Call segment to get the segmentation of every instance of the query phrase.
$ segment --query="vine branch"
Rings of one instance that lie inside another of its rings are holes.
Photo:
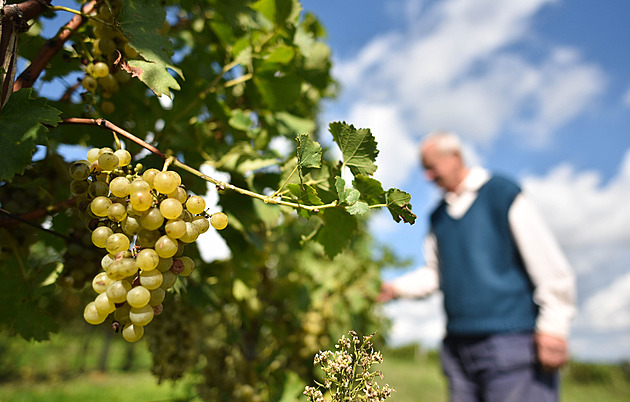
[[[165,154],[154,146],[139,138],[131,133],[104,119],[79,118],[75,117],[63,119],[61,124],[67,124],[90,125],[99,127],[113,132],[122,136],[148,150],[166,161],[167,165],[173,165],[217,186],[220,189],[228,189],[247,196],[261,200],[266,203],[291,207],[316,212],[322,209],[337,207],[337,201],[322,205],[304,205],[299,203],[281,200],[279,197],[268,196],[235,186],[229,183],[218,180],[199,171],[183,163],[173,156]]]
[[[29,66],[18,76],[13,85],[14,92],[22,88],[27,88],[32,86],[47,66],[52,58],[56,55],[79,27],[87,21],[85,15],[91,13],[94,9],[96,1],[92,0],[84,5],[79,15],[74,15],[72,19],[61,28],[55,38],[48,41],[33,60]],[[35,0],[31,0],[24,3],[37,3],[43,7],[39,1]]]

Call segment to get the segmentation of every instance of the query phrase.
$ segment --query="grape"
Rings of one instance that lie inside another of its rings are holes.
[[[195,195],[189,198],[186,202],[186,208],[190,213],[194,214],[198,214],[202,213],[205,209],[205,201],[201,196]]]
[[[138,52],[132,47],[127,42],[124,46],[123,50],[127,58],[132,59],[138,57]]]
[[[94,92],[97,88],[98,87],[98,83],[96,79],[88,75],[86,75],[83,79],[81,83],[84,89],[85,89],[90,92]]]
[[[128,237],[124,234],[120,233],[115,233],[107,238],[106,244],[106,248],[109,253],[114,254],[128,249],[130,245],[130,241]]]
[[[101,248],[105,248],[107,240],[113,233],[112,229],[106,226],[99,226],[92,232],[91,239],[93,244],[97,247]]]
[[[99,156],[104,153],[112,153],[114,152],[112,148],[108,147],[103,147],[99,149],[98,154]]]
[[[107,196],[109,192],[109,187],[106,182],[100,181],[95,181],[91,183],[90,184],[88,188],[88,193],[91,197],[95,198],[101,196]]]
[[[161,272],[157,270],[153,269],[153,270],[141,272],[139,276],[139,281],[142,286],[150,290],[156,289],[161,285],[163,280],[163,276]]]
[[[138,269],[136,262],[133,258],[122,258],[121,260],[112,262],[106,269],[107,274],[112,280],[116,281],[124,279],[137,273]]]
[[[228,222],[228,218],[225,214],[221,212],[217,212],[212,215],[210,221],[211,225],[217,230],[221,230],[227,227]]]
[[[131,161],[131,155],[127,150],[123,149],[118,150],[113,153],[119,158],[119,167],[123,167],[129,165]]]
[[[148,192],[152,189],[149,182],[145,180],[141,179],[137,179],[132,182],[131,183],[129,190],[130,193],[142,191],[146,191]]]
[[[97,311],[94,300],[86,305],[84,312],[84,317],[85,321],[92,325],[96,325],[104,322],[107,317],[107,315],[102,314]]]
[[[158,239],[161,237],[160,232],[156,230],[141,229],[138,233],[136,239],[136,244],[142,247],[153,247]]]
[[[200,235],[201,234],[206,233],[210,226],[210,224],[208,221],[208,219],[202,216],[195,216],[197,217],[193,218],[192,223],[197,229]]]
[[[160,258],[160,260],[156,268],[158,271],[163,272],[167,271],[172,267],[173,263],[173,258]]]
[[[184,264],[182,260],[178,258],[177,258],[173,260],[173,265],[170,270],[174,273],[178,275],[184,271]]]
[[[119,164],[119,158],[112,152],[107,152],[101,154],[98,159],[98,163],[101,168],[105,171],[111,171],[117,168]]]
[[[154,312],[153,307],[147,304],[142,307],[132,307],[129,313],[129,317],[132,324],[142,327],[150,323],[154,316]]]
[[[175,240],[166,235],[164,235],[157,240],[155,244],[155,250],[160,257],[165,258],[173,257],[177,253],[178,249],[178,244],[177,240]]]
[[[118,69],[114,74],[114,76],[119,83],[121,84],[125,84],[131,80],[131,75],[127,72],[121,69]]]
[[[113,282],[107,275],[106,272],[101,272],[95,276],[92,282],[92,287],[94,291],[100,294],[101,293],[105,292],[107,289]]]
[[[184,276],[188,276],[193,272],[195,265],[194,261],[189,257],[184,256],[179,258],[183,265],[183,269],[179,274],[179,275]]]
[[[97,62],[93,67],[93,74],[95,78],[101,78],[107,76],[109,73],[109,67],[106,63],[102,62]]]
[[[176,220],[171,220],[166,223],[165,227],[165,231],[168,236],[174,239],[178,239],[183,236],[186,232],[186,222],[177,218]]]
[[[107,75],[103,77],[98,79],[98,84],[106,91],[113,94],[114,93],[118,92],[120,87],[118,82],[113,75],[108,73]]]
[[[87,159],[90,164],[91,164],[97,161],[98,159],[100,148],[91,148],[87,153]]]
[[[124,177],[117,177],[110,181],[109,185],[109,189],[114,196],[119,197],[125,197],[129,195],[130,183],[128,179]],[[119,161],[121,160],[119,157]]]
[[[123,280],[114,281],[107,287],[106,292],[109,299],[116,303],[121,303],[126,301],[127,294],[132,287],[130,283],[126,280],[122,279]]]
[[[127,215],[127,207],[120,203],[112,203],[109,207],[107,211],[107,214],[108,218],[112,220],[112,221],[119,222],[125,219]]]
[[[161,172],[159,170],[154,168],[150,168],[143,173],[142,178],[142,179],[150,185],[150,188],[153,188],[154,179],[156,175]]]
[[[166,290],[161,287],[158,287],[158,288],[150,290],[151,296],[150,300],[148,304],[154,307],[161,304],[164,300],[166,295]]]
[[[161,213],[159,208],[151,208],[145,212],[140,219],[140,223],[145,229],[150,230],[155,230],[161,227],[163,223],[164,219]]]
[[[70,184],[70,190],[74,195],[86,194],[89,188],[90,183],[86,180],[73,180]]]
[[[153,183],[155,189],[159,192],[163,194],[168,194],[173,192],[179,185],[177,177],[180,175],[175,176],[176,173],[168,171],[164,171],[158,173],[155,177]]]
[[[136,261],[138,265],[138,267],[144,271],[149,271],[154,270],[157,266],[160,260],[160,258],[156,251],[150,248],[145,248],[140,251],[136,257]]]
[[[77,180],[83,180],[87,178],[90,174],[90,168],[91,164],[87,161],[81,160],[74,163],[70,165],[69,170],[69,174],[72,179]]]
[[[169,219],[175,219],[180,216],[183,210],[183,206],[182,206],[181,202],[174,198],[167,198],[161,202],[159,208],[161,213],[164,218]]]
[[[142,190],[144,191],[132,192],[130,196],[130,202],[132,207],[136,210],[141,212],[149,209],[153,203],[153,197],[149,191]]]
[[[108,254],[107,254],[102,258],[101,262],[101,266],[105,271],[114,261],[114,259]],[[105,248],[105,245],[102,245],[104,246],[100,248]]]
[[[180,186],[178,186],[173,192],[168,194],[168,198],[172,198],[177,199],[180,203],[184,204],[186,202],[187,196],[185,189]]]
[[[130,290],[127,294],[127,301],[131,307],[142,307],[148,304],[151,296],[150,291],[146,288],[142,286],[136,286]]]
[[[161,283],[160,287],[166,290],[174,286],[177,280],[177,274],[176,274],[170,270],[169,270],[162,272],[163,278],[162,285]]]
[[[135,236],[141,228],[141,226],[137,219],[131,216],[127,215],[127,217],[122,221],[121,226],[122,229],[125,234],[131,236]],[[129,212],[129,208],[127,208],[127,213]]]
[[[178,240],[180,240],[185,243],[192,243],[198,238],[199,234],[197,227],[190,222],[186,222],[186,233]]]
[[[107,315],[115,311],[116,307],[113,301],[109,299],[107,293],[100,293],[94,301],[96,309],[100,314]]]
[[[123,327],[122,334],[123,338],[127,341],[132,343],[137,341],[141,339],[144,333],[144,327],[131,324],[127,324]]]
[[[114,312],[114,319],[120,323],[125,324],[130,322],[129,315],[129,314],[131,307],[128,303],[125,302],[117,308]]]
[[[99,42],[95,44],[95,47],[99,49],[101,53],[105,55],[109,55],[115,52],[116,50],[116,44],[112,39],[108,38],[100,38],[102,39],[97,39],[98,41]],[[107,71],[109,74],[109,69]]]

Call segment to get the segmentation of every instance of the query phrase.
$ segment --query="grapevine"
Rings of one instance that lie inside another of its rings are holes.
[[[107,250],[101,261],[102,271],[93,278],[92,287],[97,294],[96,298],[85,306],[83,315],[86,322],[96,325],[102,323],[111,315],[114,329],[128,342],[136,342],[144,336],[144,327],[163,311],[162,303],[165,297],[165,292],[173,288],[178,278],[190,275],[194,269],[193,259],[183,256],[185,245],[193,242],[209,229],[208,219],[214,228],[220,230],[227,226],[227,217],[221,211],[210,215],[206,212],[205,199],[196,195],[188,195],[181,185],[181,178],[178,173],[167,169],[168,163],[162,171],[152,168],[144,171],[141,163],[131,167],[131,154],[124,149],[113,150],[105,147],[89,149],[86,160],[77,161],[69,165],[70,189],[76,197],[77,214],[91,231],[91,241],[96,247]]]

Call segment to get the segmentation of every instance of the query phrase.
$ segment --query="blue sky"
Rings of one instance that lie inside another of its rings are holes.
[[[343,87],[338,99],[327,103],[321,117],[322,124],[340,120],[371,129],[380,145],[377,176],[386,187],[398,187],[410,193],[419,222],[413,226],[394,224],[385,214],[372,220],[375,235],[403,256],[413,258],[415,267],[423,264],[421,244],[427,229],[425,218],[441,194],[424,180],[417,161],[417,145],[423,134],[434,129],[452,129],[464,137],[470,161],[518,179],[549,223],[572,264],[578,279],[578,311],[570,343],[575,358],[594,360],[630,359],[630,206],[630,76],[630,23],[630,1],[612,0],[601,3],[584,0],[385,0],[303,0],[303,10],[315,13],[325,25],[335,61],[334,74]],[[390,340],[395,343],[419,341],[432,347],[444,333],[439,294],[425,301],[400,301],[385,306],[385,311],[395,321]]]

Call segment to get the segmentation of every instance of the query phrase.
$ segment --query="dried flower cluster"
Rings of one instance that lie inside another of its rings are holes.
[[[320,351],[314,358],[314,365],[320,365],[325,377],[323,384],[315,381],[317,387],[306,386],[304,393],[310,402],[325,402],[324,391],[334,402],[349,401],[368,401],[372,402],[383,401],[389,397],[394,390],[387,384],[381,388],[374,379],[378,376],[383,379],[382,373],[378,371],[370,371],[371,365],[383,362],[382,354],[374,349],[370,340],[375,335],[364,336],[361,340],[355,331],[349,331],[347,338],[344,334],[335,345],[336,351]]]

